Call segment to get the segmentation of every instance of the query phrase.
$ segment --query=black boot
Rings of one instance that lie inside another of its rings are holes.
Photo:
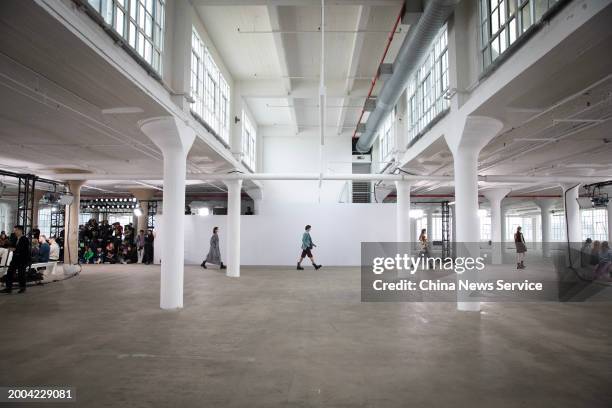
[[[221,261],[220,268],[221,269],[226,269],[226,267]]]
[[[319,269],[323,266],[319,264],[319,265],[313,263],[313,265],[316,271],[317,270]]]
[[[297,264],[297,268],[295,269],[300,270],[304,270],[304,269],[301,265],[299,261]]]
[[[521,267],[521,269],[525,269],[524,261],[521,261],[520,265]]]
[[[202,268],[207,269],[206,262],[207,261],[203,261],[201,265]]]

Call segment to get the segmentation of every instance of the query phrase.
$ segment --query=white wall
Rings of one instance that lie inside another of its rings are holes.
[[[270,213],[262,215],[241,216],[241,265],[294,265],[301,251],[301,238],[306,224],[312,224],[312,239],[318,246],[314,251],[315,261],[328,266],[355,266],[360,265],[361,242],[394,241],[396,236],[395,227],[395,204],[295,204],[291,205],[280,204],[270,206]],[[185,216],[185,264],[200,264],[209,250],[209,240],[214,226],[219,226],[222,258],[226,259],[227,250],[226,229],[227,216]],[[156,232],[158,236],[164,234],[163,217],[158,215]],[[161,256],[159,246],[161,240],[156,240],[155,251],[156,263]]]
[[[262,171],[268,173],[318,173],[322,170],[329,173],[351,173],[351,140],[346,135],[339,137],[327,137],[323,152],[323,167],[319,161],[319,149],[320,143],[319,134],[316,130],[302,132],[297,136],[287,135],[288,131],[277,133],[271,133],[271,128],[260,128],[263,144]],[[271,202],[294,203],[319,203],[319,181],[264,181],[262,208],[266,211],[267,203]],[[337,203],[345,181],[326,181],[322,184],[320,203]]]

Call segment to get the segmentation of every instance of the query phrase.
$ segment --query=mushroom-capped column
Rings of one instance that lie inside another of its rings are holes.
[[[480,238],[479,229],[473,227],[479,225],[478,210],[478,157],[482,148],[499,133],[503,126],[502,122],[494,118],[476,116],[465,118],[464,122],[457,120],[445,135],[445,139],[453,155],[454,165],[455,195],[455,214],[457,256],[475,258],[480,256],[479,242]],[[467,298],[467,293],[458,292],[457,309],[463,311],[480,311],[480,303]],[[476,271],[467,271],[456,278],[470,281],[477,280]]]
[[[228,245],[228,255],[226,276],[231,277],[240,277],[240,227],[241,205],[241,194],[242,180],[227,180],[225,183],[228,189],[228,231],[227,235]]]
[[[142,132],[148,136],[161,151],[163,155],[163,214],[161,228],[172,228],[172,233],[157,234],[157,239],[161,239],[161,268],[160,305],[162,309],[174,309],[183,307],[184,251],[185,184],[186,174],[186,158],[195,138],[195,132],[182,121],[172,116],[150,118],[139,123]]]
[[[544,257],[551,257],[551,226],[552,216],[551,212],[554,205],[556,201],[555,199],[539,199],[535,201],[540,209],[541,213],[541,225],[542,233],[541,231],[542,241],[542,251]]]
[[[81,186],[86,182],[83,180],[72,180],[67,182],[70,192],[73,197],[72,203],[66,206],[66,212],[64,234],[64,265],[73,265],[78,263],[78,251],[79,247],[78,243],[79,229],[80,194]]]
[[[397,195],[396,204],[396,238],[397,242],[411,242],[413,239],[412,225],[410,215],[410,209],[411,203],[410,190],[411,186],[410,182],[404,181],[396,181],[396,197]]]
[[[491,209],[491,241],[492,245],[491,250],[491,260],[492,264],[498,265],[503,263],[502,254],[502,224],[505,220],[502,219],[502,210],[501,203],[503,199],[511,190],[506,188],[496,188],[483,191],[483,194],[489,201]]]

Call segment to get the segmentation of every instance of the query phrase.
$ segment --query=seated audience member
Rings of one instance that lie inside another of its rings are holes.
[[[1,231],[0,234],[0,248],[8,248],[9,244],[9,239],[5,232],[6,231]]]
[[[39,262],[39,246],[38,239],[32,237],[31,242],[31,263],[35,263]]]
[[[592,242],[591,238],[587,238],[583,244],[582,243],[581,254],[581,266],[585,266],[590,264],[590,260],[592,247]]]
[[[50,246],[49,255],[49,260],[52,261],[59,261],[60,255],[60,248],[54,237],[51,237],[49,241],[49,248]]]
[[[48,243],[45,235],[40,235],[39,240],[39,247],[38,262],[49,262],[50,256],[50,247],[49,243]]]
[[[105,258],[104,262],[114,264],[117,260],[114,248],[114,246],[112,242],[107,245],[105,254]]]
[[[600,241],[596,240],[593,243],[591,250],[590,259],[590,265],[594,265],[592,266],[598,265],[599,261],[600,251]]]
[[[135,246],[131,245],[128,245],[127,258],[127,263],[138,263],[138,255]]]
[[[95,257],[94,255],[93,262],[95,264],[103,264],[105,261],[105,259],[102,247],[98,247],[96,250]]]
[[[84,252],[83,259],[83,263],[90,264],[92,264],[93,263],[94,253],[90,247],[86,247],[85,254]]]

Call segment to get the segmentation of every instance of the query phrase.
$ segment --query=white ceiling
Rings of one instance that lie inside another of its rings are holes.
[[[42,174],[61,179],[61,173],[89,173],[107,176],[112,181],[115,174],[162,174],[163,163],[161,152],[138,127],[138,121],[150,117],[168,115],[167,111],[51,17],[32,2],[5,2],[0,5],[0,146],[0,161],[4,169],[20,173]],[[201,139],[197,138],[188,156],[188,169],[195,172],[215,172],[232,168],[228,162]],[[134,186],[142,186],[138,180],[107,183],[92,181],[87,184],[111,187],[109,191],[125,191]],[[104,109],[135,108],[136,113],[103,113]]]
[[[274,93],[261,96],[245,95],[246,102],[259,125],[282,127],[289,136],[292,132],[307,130],[319,125],[318,102],[318,90],[321,67],[321,2],[305,1],[222,1],[192,0],[211,38],[233,76],[241,84],[268,81],[284,83],[287,97]],[[325,9],[325,78],[329,88],[326,115],[329,134],[342,133],[348,137],[353,133],[367,88],[378,67],[387,39],[400,10],[403,1],[327,1]],[[408,27],[401,25],[387,56],[386,62],[393,61]],[[351,92],[359,87],[361,97],[347,97]]]

